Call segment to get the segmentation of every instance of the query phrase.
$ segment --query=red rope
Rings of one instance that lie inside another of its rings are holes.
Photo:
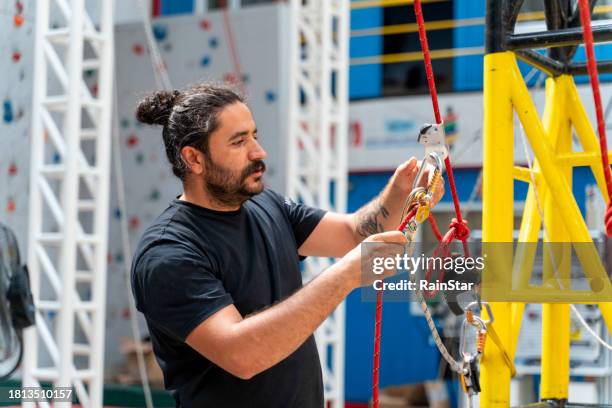
[[[587,58],[587,67],[593,94],[594,101],[596,112],[597,123],[604,175],[608,194],[608,204],[604,221],[607,235],[612,237],[612,176],[608,156],[607,142],[600,91],[597,66],[594,50],[594,42],[591,25],[590,10],[588,0],[579,0],[580,13]]]
[[[379,380],[380,358],[381,331],[382,321],[382,301],[383,291],[381,290],[377,292],[375,320],[374,349],[373,358],[373,379],[372,386],[373,404],[373,408],[379,408]]]
[[[429,220],[432,231],[436,237],[437,241],[442,241],[443,237],[437,225],[437,223],[435,219],[431,213],[430,214],[427,220]]]
[[[462,217],[453,171],[449,156],[444,161],[448,178],[454,206],[456,217],[451,224],[449,230],[446,235],[442,237],[432,216],[429,217],[431,226],[436,236],[441,242],[441,246],[445,246],[455,238],[462,240],[465,257],[469,256],[467,241],[469,234],[467,223]],[[417,20],[420,41],[423,53],[427,79],[433,107],[436,123],[441,123],[442,119],[440,113],[434,76],[432,67],[425,26],[420,0],[414,0],[414,9]],[[378,291],[377,296],[375,323],[374,348],[373,377],[372,384],[373,408],[379,408],[379,385],[380,351],[382,316],[382,291]],[[406,217],[397,229],[403,231],[409,221],[416,213],[416,207]]]
[[[399,231],[404,231],[409,221],[416,215],[417,210],[416,206],[415,208],[410,209],[408,213],[405,217],[403,221],[399,226],[397,229]]]
[[[245,84],[243,80],[241,67],[239,55],[230,18],[227,4],[227,0],[222,0],[223,12],[223,19],[226,37],[228,42],[234,73],[234,81],[240,88],[241,93],[246,96]]]
[[[439,107],[435,82],[426,32],[422,9],[420,0],[414,0],[414,10],[417,20],[419,32],[419,37],[422,49],[427,79],[433,107],[436,123],[442,123]],[[462,217],[452,166],[450,160],[450,155],[444,161],[447,174],[456,215],[459,224],[464,224],[465,222]],[[462,239],[465,255],[468,256],[467,237]]]
[[[379,290],[377,294],[375,314],[374,341],[373,366],[372,386],[373,408],[379,408],[379,383],[380,361],[381,328],[382,324],[382,304],[383,290]],[[413,219],[417,211],[416,207],[410,210],[398,228],[399,231],[403,231],[408,223]]]

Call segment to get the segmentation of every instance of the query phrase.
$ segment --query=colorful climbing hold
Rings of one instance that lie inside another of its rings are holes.
[[[128,119],[126,118],[122,118],[120,124],[121,122],[121,127],[124,128],[128,128],[130,123]]]
[[[132,216],[129,221],[129,225],[130,229],[134,230],[139,228],[140,224],[140,219],[136,216]]]
[[[164,25],[159,24],[155,24],[153,27],[153,32],[155,39],[159,42],[163,41],[166,39],[168,30],[167,29]]]
[[[144,47],[142,44],[138,43],[137,43],[133,45],[132,50],[134,54],[139,56],[144,54]]]
[[[270,103],[274,102],[276,99],[276,95],[274,91],[270,90],[267,90],[265,96],[267,102]]]
[[[200,62],[201,66],[206,67],[210,64],[211,60],[211,58],[207,55],[202,58]]]
[[[12,61],[16,63],[20,61],[22,55],[21,54],[19,51],[14,51],[11,56]]]
[[[16,14],[13,19],[14,26],[16,27],[20,27],[22,26],[24,22],[24,18],[22,14]]]
[[[7,99],[3,103],[3,119],[5,123],[11,123],[13,120],[13,110],[11,101]]]
[[[127,145],[130,149],[131,148],[135,147],[138,143],[138,138],[136,135],[132,134],[127,138]]]
[[[209,41],[209,46],[214,49],[215,48],[219,47],[218,46],[219,41],[218,40],[216,37],[211,37]]]
[[[201,29],[206,31],[210,30],[211,26],[210,20],[204,19],[200,21],[199,25]]]
[[[24,9],[23,3],[20,1],[16,1],[15,5],[16,9],[16,13],[18,14],[22,14]]]
[[[15,199],[9,198],[7,204],[7,212],[11,213],[15,211],[16,209],[16,204],[14,200]]]
[[[144,160],[144,154],[142,152],[138,152],[136,155],[135,159],[137,164],[143,164]]]
[[[18,171],[17,165],[13,162],[9,165],[8,170],[9,177],[10,176],[15,176],[17,173],[17,169]]]
[[[120,219],[121,217],[121,210],[119,208],[115,208],[114,212],[113,210],[113,215],[115,219]]]
[[[57,164],[61,162],[61,156],[58,151],[53,154],[52,160],[54,164]]]
[[[159,190],[155,189],[151,190],[150,199],[151,201],[155,201],[159,200],[161,194],[160,194]]]
[[[166,52],[171,52],[173,48],[171,43],[168,42],[163,45],[163,50]]]

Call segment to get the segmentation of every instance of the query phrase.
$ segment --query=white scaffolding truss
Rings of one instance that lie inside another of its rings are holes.
[[[348,60],[349,0],[290,0],[290,10],[289,105],[287,194],[298,202],[337,212],[346,212],[347,193],[348,105]],[[345,312],[343,302],[315,333],[322,365],[326,402],[332,407],[344,407],[344,332]],[[333,260],[325,258],[308,258],[305,263],[305,281],[330,265]]]
[[[36,22],[30,193],[28,259],[32,288],[37,310],[36,325],[25,332],[25,347],[23,369],[23,386],[37,386],[44,381],[53,382],[53,386],[72,387],[83,407],[102,407],[106,289],[106,264],[109,196],[112,96],[114,57],[112,0],[94,0],[86,4],[86,0],[38,0]],[[88,10],[98,17],[94,26]],[[53,406],[71,406],[56,402]]]

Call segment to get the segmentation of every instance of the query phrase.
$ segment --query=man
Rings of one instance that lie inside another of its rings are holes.
[[[249,109],[238,95],[224,87],[201,85],[183,91],[156,92],[138,105],[137,118],[144,123],[163,125],[163,137],[167,155],[175,175],[183,181],[183,192],[144,233],[135,253],[132,270],[132,286],[138,309],[145,315],[156,356],[164,373],[166,388],[172,391],[179,407],[323,407],[321,370],[313,333],[320,324],[351,291],[363,284],[360,269],[361,256],[359,244],[362,240],[403,244],[407,241],[401,233],[390,231],[397,227],[404,202],[417,171],[417,162],[413,158],[399,167],[385,189],[377,198],[354,214],[333,214],[293,202],[263,187],[266,153],[259,143],[256,125]],[[302,288],[299,259],[306,256],[343,257]]]

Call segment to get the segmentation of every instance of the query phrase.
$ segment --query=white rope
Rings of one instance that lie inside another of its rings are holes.
[[[547,232],[542,208],[537,189],[531,157],[528,150],[526,138],[523,126],[521,125],[521,139],[527,162],[531,179],[536,203],[543,227],[544,238],[548,240]],[[612,345],[603,340],[599,334],[594,331],[586,321],[574,304],[570,304],[570,308],[581,324],[590,335],[600,344],[609,350],[612,350]],[[561,288],[564,289],[564,287],[557,270],[554,254],[550,246],[548,246],[555,276]],[[536,86],[537,87],[539,82],[541,87],[540,78],[543,78],[543,73],[541,73]],[[530,73],[536,70],[534,67]]]
[[[133,339],[136,349],[138,368],[147,408],[153,408],[153,401],[144,356],[144,351],[141,343],[142,339],[137,319],[137,311],[131,291],[131,286],[130,273],[132,258],[132,254],[129,241],[128,225],[127,220],[127,211],[124,176],[121,159],[119,132],[119,125],[117,87],[115,81],[114,92],[114,109],[113,132],[112,131],[113,161],[116,181],[118,206],[120,213],[119,218],[123,251],[125,288],[128,290],[128,299],[130,314],[130,321]]]
[[[411,275],[411,280],[415,288],[416,295],[431,333],[434,341],[441,355],[447,362],[453,371],[454,371],[461,375],[464,374],[463,366],[462,362],[454,359],[444,344],[440,336],[428,306],[423,296],[422,292],[418,289],[418,285],[416,283],[416,272]]]
[[[153,30],[150,16],[144,0],[139,0],[139,4],[141,9],[142,21],[144,28],[147,45],[149,52],[158,90],[171,90],[173,89],[164,60],[160,53],[159,49],[153,35]]]
[[[147,408],[153,408],[153,400],[141,341],[142,337],[137,318],[138,314],[130,288],[131,288],[130,272],[132,259],[132,253],[130,245],[127,218],[127,209],[125,187],[125,182],[121,159],[118,118],[118,108],[117,87],[115,81],[114,98],[113,145],[113,159],[117,188],[118,207],[121,215],[119,219],[120,223],[122,245],[123,249],[124,271],[125,286],[128,290],[128,299],[130,314],[130,322],[137,358],[137,364]],[[165,64],[153,35],[152,23],[144,0],[139,0],[147,45],[150,55],[157,88],[161,90],[169,90],[173,89]]]

